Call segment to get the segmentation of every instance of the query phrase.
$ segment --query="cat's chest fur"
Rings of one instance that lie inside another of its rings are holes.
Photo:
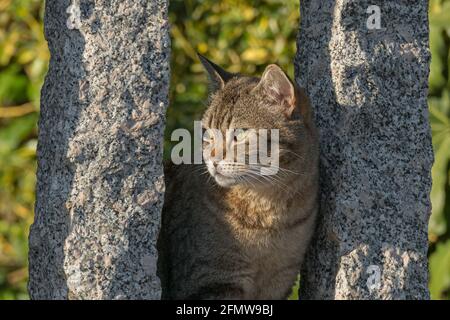
[[[269,294],[267,288],[271,288],[279,297],[283,295],[282,291],[284,287],[277,287],[281,284],[285,284],[285,280],[280,278],[292,279],[300,267],[299,253],[305,250],[305,238],[309,237],[313,229],[316,208],[308,203],[309,199],[305,199],[300,192],[288,194],[283,190],[266,194],[250,190],[232,190],[227,192],[221,201],[222,210],[220,213],[227,228],[231,230],[230,234],[237,243],[242,255],[251,261],[253,274],[264,274],[264,276],[253,277],[252,297],[258,298],[259,293]]]
[[[279,195],[265,195],[262,191],[258,192],[257,191],[237,189],[227,191],[223,200],[225,209],[224,217],[226,221],[234,230],[237,236],[241,236],[243,241],[252,241],[255,237],[251,234],[259,235],[264,237],[275,234],[283,228],[283,224],[287,222],[287,217],[292,209],[293,199],[285,199],[279,200],[275,198]]]
[[[205,58],[200,57],[212,81],[213,89],[208,107],[202,118],[204,165],[188,165],[166,170],[166,190],[161,229],[158,245],[159,250],[158,271],[161,277],[164,297],[179,299],[279,299],[286,298],[297,276],[308,244],[314,229],[314,219],[318,210],[318,136],[313,121],[313,116],[305,92],[295,86],[278,66],[269,64],[261,78],[230,74]],[[262,174],[269,163],[271,170],[271,177]],[[238,145],[245,146],[243,152],[244,160],[238,154]],[[265,140],[270,143],[270,151],[260,144]],[[270,138],[259,130],[269,128]],[[239,133],[230,134],[229,129],[240,129]],[[256,128],[258,144],[254,145],[254,136]],[[258,159],[255,164],[251,159]]]
[[[163,277],[163,286],[171,289],[164,294],[172,298],[185,298],[195,293],[193,297],[204,298],[209,295],[200,294],[205,287],[215,291],[210,286],[218,283],[231,285],[230,291],[220,289],[220,298],[225,291],[225,298],[247,298],[251,299],[266,298],[280,299],[286,296],[296,277],[308,242],[314,228],[314,218],[317,212],[316,185],[305,180],[289,185],[289,190],[282,188],[268,190],[267,194],[252,190],[219,188],[205,178],[191,175],[197,170],[182,166],[167,174],[167,190],[163,214],[163,225],[159,243],[161,263],[159,269],[168,272]],[[237,293],[233,291],[235,287],[239,289]]]

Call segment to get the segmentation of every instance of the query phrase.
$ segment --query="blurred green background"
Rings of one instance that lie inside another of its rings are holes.
[[[33,218],[36,159],[36,130],[39,108],[39,93],[48,64],[49,54],[43,34],[43,0],[0,0],[0,299],[26,299],[27,265],[27,242],[28,230]],[[170,95],[171,103],[168,113],[167,133],[173,128],[182,127],[191,128],[192,118],[198,118],[205,107],[206,89],[206,78],[195,54],[196,50],[229,70],[253,74],[262,72],[265,65],[276,62],[293,76],[293,61],[299,14],[298,0],[271,0],[249,1],[227,0],[171,0],[170,17],[172,25],[172,81]],[[430,0],[430,35],[432,58],[430,80],[429,108],[436,162],[433,168],[432,213],[430,224],[430,288],[433,299],[450,299],[450,35],[450,0]]]

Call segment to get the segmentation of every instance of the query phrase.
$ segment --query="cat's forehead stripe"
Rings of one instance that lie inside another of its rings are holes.
[[[228,109],[226,115],[225,115],[223,123],[224,129],[230,128],[230,125],[232,121],[233,117],[234,109],[234,105],[233,105],[229,107],[231,108],[226,108]]]

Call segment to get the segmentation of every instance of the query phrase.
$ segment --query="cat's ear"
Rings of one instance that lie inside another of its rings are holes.
[[[205,57],[198,53],[197,54],[202,64],[206,70],[208,74],[211,84],[213,92],[214,91],[221,89],[225,86],[225,83],[231,79],[234,75],[233,74],[226,71]]]
[[[295,90],[294,86],[287,76],[280,67],[274,64],[270,64],[272,65],[267,66],[262,76],[260,81],[254,90],[260,90],[270,98],[276,106],[282,107],[282,112],[288,117],[290,117],[295,109],[296,105],[296,97]]]

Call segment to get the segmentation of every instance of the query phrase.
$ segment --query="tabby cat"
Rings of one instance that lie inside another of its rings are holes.
[[[158,244],[159,254],[158,273],[161,279],[164,299],[283,299],[287,298],[296,279],[307,247],[313,232],[318,208],[318,137],[308,99],[302,89],[296,87],[279,67],[273,64],[266,68],[261,78],[229,73],[199,54],[201,61],[208,73],[212,87],[209,104],[202,120],[203,129],[217,129],[226,136],[227,129],[279,129],[279,165],[276,175],[260,175],[257,164],[251,165],[228,159],[215,159],[214,151],[203,154],[206,165],[171,165],[166,168],[166,192],[161,231]],[[210,137],[204,140],[203,150],[214,150],[211,146],[215,139]],[[231,145],[237,141],[236,137],[231,137]],[[239,140],[245,140],[245,135],[240,134]],[[259,151],[248,149],[248,153]]]

